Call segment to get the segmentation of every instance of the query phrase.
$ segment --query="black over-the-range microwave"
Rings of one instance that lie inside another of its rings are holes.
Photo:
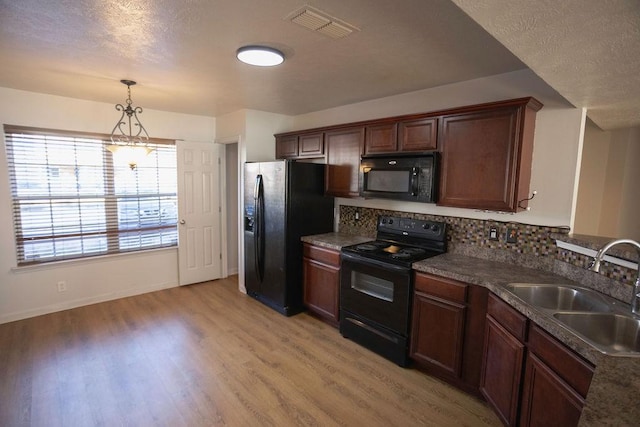
[[[384,156],[362,156],[361,161],[360,196],[367,198],[383,198],[410,201],[433,203],[437,201],[438,156],[436,151],[424,154],[416,155]]]

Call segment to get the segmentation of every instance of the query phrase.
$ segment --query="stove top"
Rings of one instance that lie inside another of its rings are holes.
[[[441,254],[446,252],[446,223],[437,221],[417,220],[399,217],[381,216],[378,220],[378,231],[376,240],[349,246],[342,248],[342,252],[364,258],[373,259],[386,263],[408,267],[414,262]]]

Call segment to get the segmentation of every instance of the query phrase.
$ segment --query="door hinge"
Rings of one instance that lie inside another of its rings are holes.
[[[219,255],[220,260],[222,260],[222,253],[220,253],[220,257]]]
[[[221,159],[219,156],[218,161],[218,165],[222,164],[221,163]]]

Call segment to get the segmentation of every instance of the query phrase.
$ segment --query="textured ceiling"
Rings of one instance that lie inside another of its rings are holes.
[[[534,72],[574,105],[587,108],[590,119],[604,130],[640,125],[640,2],[636,0],[498,0],[451,0],[456,4],[527,65]]]
[[[638,98],[638,7],[636,1],[544,1],[386,0],[310,0],[306,3],[356,27],[358,31],[337,40],[295,25],[284,18],[305,4],[304,0],[57,0],[0,0],[0,86],[111,103],[122,102],[127,91],[118,81],[124,78],[139,81],[132,91],[133,104],[153,109],[216,116],[245,108],[295,115],[351,103],[508,72],[529,67],[575,105],[593,108],[593,120],[603,128],[640,124]],[[288,58],[283,65],[268,69],[250,67],[235,60],[235,49],[248,44],[264,44],[281,49]],[[584,3],[598,19],[581,23],[572,17],[573,11],[557,5]],[[604,40],[597,39],[589,48],[579,44],[594,32],[608,37]],[[559,22],[569,16],[571,32]],[[545,10],[536,14],[530,11],[533,3]],[[617,51],[618,46],[627,49],[626,55]]]

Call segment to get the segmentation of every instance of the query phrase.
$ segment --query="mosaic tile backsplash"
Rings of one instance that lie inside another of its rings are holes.
[[[462,253],[473,256],[509,262],[540,269],[551,269],[555,261],[561,261],[585,269],[591,259],[583,255],[557,248],[552,234],[569,234],[569,228],[531,225],[514,222],[503,222],[492,220],[483,220],[405,212],[341,205],[339,212],[339,231],[348,234],[375,237],[378,217],[382,215],[389,215],[417,219],[442,221],[448,224],[448,251]],[[626,284],[632,284],[637,274],[634,270],[603,262],[601,275]],[[506,243],[506,235],[509,230],[515,231],[515,243]],[[497,230],[498,241],[489,238],[490,230],[494,226]]]

